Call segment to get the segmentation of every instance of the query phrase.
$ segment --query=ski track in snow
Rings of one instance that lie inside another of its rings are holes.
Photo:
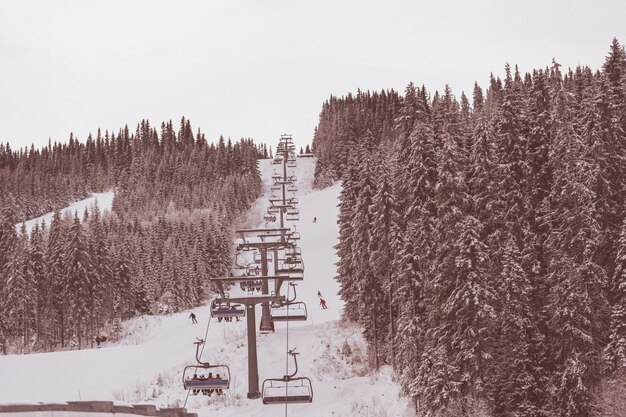
[[[87,198],[73,203],[61,211],[61,218],[67,214],[72,215],[77,212],[79,218],[82,219],[85,208],[91,208],[96,201],[101,213],[105,211],[111,211],[114,194],[113,190],[108,192],[100,193],[93,193],[92,196]],[[41,224],[44,220],[47,228],[49,227],[54,213],[50,212],[36,218],[28,220],[24,222],[27,233],[30,233],[36,224],[42,225]],[[20,223],[15,225],[18,231],[21,229],[22,223]]]
[[[364,358],[365,348],[358,327],[345,327],[341,320],[343,304],[338,295],[339,285],[335,280],[337,256],[333,247],[338,239],[337,215],[340,184],[321,190],[312,190],[315,158],[298,158],[295,173],[298,178],[300,221],[294,223],[301,235],[300,245],[305,268],[305,279],[297,284],[297,300],[307,303],[308,318],[306,322],[289,323],[289,349],[297,348],[299,369],[298,376],[307,376],[312,380],[314,395],[313,404],[289,404],[289,415],[305,417],[334,416],[412,416],[407,400],[399,397],[399,388],[392,381],[388,367],[375,375],[355,376],[339,353],[345,340]],[[181,379],[184,366],[195,364],[195,338],[204,338],[210,311],[208,303],[193,310],[198,318],[198,324],[191,325],[188,311],[166,316],[141,316],[124,323],[128,336],[119,343],[104,343],[102,348],[38,354],[0,356],[0,403],[51,402],[74,400],[108,400],[137,403],[153,403],[160,407],[183,406],[187,392],[183,390]],[[268,416],[284,415],[284,405],[263,405],[261,400],[247,400],[247,341],[244,319],[240,322],[211,322],[202,359],[213,364],[227,364],[232,372],[231,389],[221,397],[190,396],[185,408],[202,416]],[[257,333],[260,389],[264,378],[278,378],[285,374],[287,323],[276,323],[276,333],[263,335]],[[259,166],[265,185],[265,192],[252,208],[245,227],[262,227],[262,215],[269,204],[269,189],[274,168],[268,160],[260,160]],[[101,209],[109,208],[114,193],[94,195]],[[87,199],[73,204],[65,210],[84,210]],[[327,310],[321,310],[317,294],[319,290],[329,305]],[[257,329],[261,314],[257,305]],[[289,373],[294,364],[290,358]],[[278,227],[277,222],[266,226]]]

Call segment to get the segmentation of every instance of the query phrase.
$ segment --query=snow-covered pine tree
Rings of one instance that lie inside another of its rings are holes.
[[[621,233],[617,247],[616,265],[614,274],[611,281],[610,292],[612,296],[610,331],[609,342],[604,351],[606,366],[611,373],[617,370],[626,368],[626,216],[622,223]]]
[[[13,331],[12,325],[9,321],[10,314],[8,313],[10,306],[8,302],[9,297],[7,284],[9,264],[12,258],[12,252],[18,241],[18,238],[15,229],[15,208],[13,204],[12,198],[8,198],[4,201],[4,205],[0,209],[0,349],[5,355],[8,350],[8,344]]]
[[[6,298],[9,328],[10,332],[16,337],[17,343],[17,349],[19,353],[28,353],[30,350],[30,341],[31,331],[34,326],[35,313],[36,291],[33,273],[30,263],[29,256],[29,246],[28,237],[26,233],[25,225],[22,225],[20,236],[13,248],[10,261],[5,271],[6,275]]]
[[[536,375],[539,365],[533,356],[534,349],[532,345],[538,332],[535,314],[532,310],[532,283],[522,265],[522,255],[515,239],[509,234],[502,252],[500,276],[497,280],[500,305],[498,309],[499,313],[494,321],[498,335],[496,344],[493,338],[491,342],[495,348],[494,365],[486,369],[489,377],[486,381],[495,404],[494,410],[496,414],[507,413],[522,417],[533,417],[542,415],[543,398],[546,388]]]
[[[44,246],[43,233],[45,230],[45,223],[40,227],[37,222],[31,231],[30,238],[30,263],[33,276],[35,283],[34,305],[36,309],[34,330],[35,334],[34,346],[34,350],[38,351],[44,348],[47,340],[50,338],[49,332],[50,328],[49,323],[49,316],[50,312],[48,299],[50,299],[50,284],[46,272],[46,265],[44,255],[45,250]]]
[[[356,289],[356,263],[353,257],[354,253],[352,251],[354,239],[354,221],[356,201],[358,196],[356,164],[350,163],[341,180],[343,185],[340,196],[338,223],[339,227],[339,241],[335,247],[339,260],[337,264],[337,274],[336,279],[341,285],[339,294],[346,304],[347,308],[343,309],[346,317],[352,320],[357,320],[359,316],[359,311],[355,300],[357,292]]]
[[[45,252],[46,272],[46,279],[51,288],[50,307],[53,319],[52,319],[54,339],[50,341],[50,348],[60,341],[61,347],[65,347],[67,331],[67,304],[65,299],[66,291],[67,276],[65,273],[65,241],[64,237],[65,231],[65,226],[62,221],[59,211],[55,211],[52,218]]]
[[[397,238],[398,228],[394,221],[398,216],[395,210],[395,204],[392,183],[390,176],[392,171],[386,162],[388,158],[380,158],[382,166],[377,169],[378,175],[378,181],[375,185],[376,193],[373,198],[371,210],[374,216],[371,228],[371,238],[369,252],[370,258],[368,263],[380,283],[385,294],[384,302],[387,312],[385,322],[388,328],[388,333],[384,335],[385,340],[389,340],[386,357],[388,362],[393,362],[395,354],[395,327],[394,323],[398,310],[398,306],[394,299],[394,293],[397,287],[392,280],[392,271],[394,263],[395,254],[394,250],[397,244]]]
[[[549,323],[551,331],[551,340],[555,367],[560,370],[553,375],[553,382],[558,391],[553,404],[559,415],[570,417],[579,416],[584,417],[591,414],[591,387],[600,377],[600,352],[598,344],[607,319],[607,302],[602,293],[602,283],[606,281],[606,271],[597,263],[602,233],[595,208],[598,197],[593,190],[592,183],[597,172],[597,165],[590,155],[588,147],[575,129],[568,103],[570,96],[566,91],[562,91],[556,105],[556,111],[560,117],[550,157],[554,167],[554,185],[550,196],[552,211],[551,216],[552,230],[546,242],[549,256],[548,272],[551,285],[551,317]]]
[[[93,264],[86,237],[76,212],[72,223],[68,230],[67,240],[64,249],[64,273],[66,277],[66,285],[63,292],[66,296],[67,307],[70,329],[78,341],[78,349],[82,347],[82,342],[88,334],[88,325],[91,321],[93,312],[90,308],[90,297],[93,284]]]

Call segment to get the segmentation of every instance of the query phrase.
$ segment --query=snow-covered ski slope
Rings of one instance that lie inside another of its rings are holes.
[[[211,322],[202,359],[215,364],[228,364],[232,375],[231,388],[221,397],[190,396],[185,404],[187,393],[182,387],[181,379],[183,366],[194,364],[195,338],[205,338],[210,308],[206,305],[194,310],[200,323],[191,325],[188,311],[168,316],[142,316],[125,323],[127,335],[119,344],[106,343],[99,349],[27,355],[0,356],[0,403],[33,402],[55,402],[73,400],[110,400],[137,403],[153,403],[160,407],[183,407],[202,416],[284,416],[284,405],[263,405],[260,399],[247,400],[247,345],[245,321],[228,323]],[[315,159],[298,159],[296,173],[298,178],[300,219],[296,224],[301,236],[300,244],[305,267],[305,279],[297,286],[298,300],[307,302],[309,318],[305,323],[289,323],[289,348],[298,348],[299,375],[309,377],[313,382],[314,398],[312,404],[289,404],[288,415],[305,417],[338,416],[409,416],[407,401],[399,397],[397,386],[392,382],[388,368],[376,374],[369,374],[365,368],[366,350],[358,327],[344,323],[340,319],[343,306],[337,294],[339,287],[334,279],[336,256],[333,249],[338,237],[337,222],[339,184],[324,190],[311,190]],[[276,323],[276,333],[257,336],[260,388],[264,378],[278,378],[285,374],[287,323]],[[250,212],[246,227],[263,226],[262,216],[268,204],[269,188],[273,169],[268,160],[262,160],[259,165],[266,185],[266,195],[260,198]],[[330,308],[321,310],[316,291],[321,292]],[[346,354],[346,344],[351,352]]]
[[[69,206],[61,210],[61,217],[67,214],[74,215],[74,213],[78,213],[78,217],[82,219],[85,208],[91,209],[97,203],[100,212],[109,211],[111,210],[114,194],[113,190],[108,192],[100,193],[93,193],[90,197],[73,203]],[[45,221],[46,227],[49,227],[54,213],[51,212],[25,222],[26,230],[29,234],[36,224],[42,225],[40,224]],[[21,229],[22,223],[18,223],[15,228]]]

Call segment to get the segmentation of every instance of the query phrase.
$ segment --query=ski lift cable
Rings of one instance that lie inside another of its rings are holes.
[[[289,375],[288,367],[289,363],[289,304],[287,304],[287,311],[286,334],[286,362],[285,375]],[[285,401],[285,417],[289,416],[288,415],[288,401]],[[287,398],[289,382],[285,383],[285,398]],[[289,291],[291,285],[287,285],[286,299],[289,300]]]
[[[198,359],[202,358],[203,351],[206,344],[204,341],[206,341],[208,336],[208,333],[211,322],[212,321],[210,317],[209,317],[205,333],[203,340],[202,347],[199,354]],[[191,390],[187,390],[187,393],[183,406],[185,409]],[[198,369],[196,366],[196,370]]]

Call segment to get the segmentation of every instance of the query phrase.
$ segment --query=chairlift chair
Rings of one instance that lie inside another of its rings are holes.
[[[182,377],[183,386],[186,391],[192,389],[196,391],[215,390],[219,392],[224,389],[229,389],[231,378],[230,369],[227,365],[219,364],[213,365],[207,362],[200,361],[200,355],[199,348],[205,341],[199,338],[194,344],[196,344],[196,364],[185,366]],[[198,376],[198,370],[203,370],[210,373],[209,370],[215,370],[214,375],[210,376],[202,374]]]
[[[293,302],[282,306],[272,307],[271,313],[273,320],[277,322],[292,321],[306,321],[308,316],[306,304],[303,302]]]
[[[286,215],[286,220],[289,221],[299,221],[299,214],[297,213],[289,213],[289,211]]]
[[[296,185],[294,184],[292,184],[287,186],[287,191],[290,192],[297,192],[298,190]]]
[[[254,248],[242,248],[241,250],[237,251],[235,255],[234,268],[239,270],[247,268],[250,264],[254,263],[254,256],[259,252]]]
[[[249,281],[244,281],[240,282],[240,288],[244,291],[246,291],[250,293],[254,291],[261,291],[262,287],[263,281],[256,281],[253,280]]]
[[[245,307],[239,304],[231,304],[230,302],[222,303],[216,303],[216,300],[213,300],[211,304],[211,312],[210,314],[212,318],[216,318],[221,321],[220,319],[229,319],[234,318],[245,317]]]
[[[298,367],[296,357],[297,353],[294,349],[287,352],[294,358],[295,368],[294,374],[285,375],[281,378],[273,378],[264,380],[262,386],[262,398],[263,404],[307,403],[311,403],[313,399],[313,392],[311,380],[306,377],[295,377],[298,371]]]
[[[285,256],[282,260],[282,269],[290,270],[288,269],[290,268],[294,268],[303,267],[303,263],[302,258],[300,255],[287,255],[289,256]]]
[[[290,247],[286,247],[285,250],[285,255],[288,256],[301,256],[301,248],[297,246],[294,246]]]
[[[304,266],[301,258],[294,259],[288,258],[290,259],[284,259],[282,263],[278,269],[280,273],[284,273],[288,274],[293,272],[294,273],[300,273],[304,272]]]

